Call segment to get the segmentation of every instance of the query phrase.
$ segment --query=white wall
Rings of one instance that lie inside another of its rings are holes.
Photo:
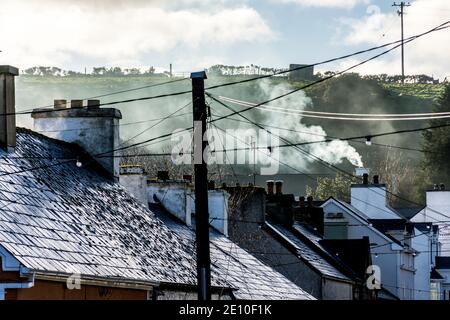
[[[396,295],[401,299],[410,298],[409,293],[403,294],[402,287],[414,288],[414,273],[400,268],[400,254],[402,247],[398,245],[375,229],[369,226],[369,222],[364,219],[358,218],[344,207],[338,206],[335,202],[327,201],[323,206],[325,216],[325,223],[332,220],[326,219],[327,213],[333,213],[342,212],[349,225],[348,230],[348,239],[360,239],[364,236],[368,236],[371,244],[372,258],[372,264],[380,267],[381,273],[381,283],[386,289]]]
[[[414,258],[414,266],[417,270],[415,275],[414,290],[414,300],[429,300],[430,296],[430,283],[431,261],[431,257],[432,253],[430,252],[431,244],[431,240],[429,234],[422,234],[421,230],[414,229],[415,235],[419,235],[411,239],[412,243],[412,247],[421,252]]]
[[[129,193],[146,207],[148,208],[147,183],[147,179],[146,175],[142,174],[120,174],[119,178],[119,182]]]
[[[450,216],[450,191],[426,191],[426,206],[424,209],[411,219],[411,221],[418,222],[430,222],[435,224],[439,221],[445,221],[444,223],[440,223],[439,228],[439,241],[441,244],[441,256],[450,256],[450,218],[445,216]]]

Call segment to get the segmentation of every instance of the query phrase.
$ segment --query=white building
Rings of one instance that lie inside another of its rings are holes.
[[[434,190],[430,190],[426,192],[426,207],[413,217],[410,221],[417,222],[429,222],[439,226],[439,241],[441,244],[438,255],[446,256],[450,256],[450,191],[444,189],[446,188],[442,185],[438,187],[436,186]]]
[[[436,247],[437,240],[434,234],[434,230],[430,223],[411,223],[387,204],[386,186],[378,182],[378,177],[374,175],[374,184],[369,184],[367,175],[365,175],[363,184],[354,184],[351,188],[351,204],[332,198],[328,199],[322,206],[325,214],[325,238],[333,239],[358,239],[364,236],[368,236],[371,242],[372,262],[380,268],[380,280],[383,288],[403,300],[425,300],[430,299],[430,274],[436,252],[432,253],[432,248]]]

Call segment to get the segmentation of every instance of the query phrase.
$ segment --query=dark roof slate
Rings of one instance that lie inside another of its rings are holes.
[[[17,145],[15,153],[0,152],[0,244],[27,268],[33,271],[52,274],[64,274],[79,273],[83,276],[109,279],[128,279],[132,281],[195,285],[196,281],[195,253],[189,243],[166,226],[150,211],[136,201],[119,185],[100,173],[99,167],[84,154],[83,150],[75,145],[48,138],[26,129],[17,128]],[[52,158],[74,157],[81,155],[84,163],[81,168],[77,167],[74,161],[57,160]],[[227,285],[217,274],[213,274],[212,284],[218,286]]]
[[[395,211],[403,217],[409,220],[411,219],[418,213],[425,208],[425,206],[422,206],[418,207],[399,207],[393,208]]]
[[[222,275],[225,279],[232,287],[238,289],[233,293],[237,299],[249,299],[264,300],[273,299],[278,300],[282,299],[299,300],[311,300],[315,299],[281,274],[274,270],[234,243],[225,236],[211,228],[210,231],[210,249],[212,266],[212,270]],[[151,205],[151,210],[172,230],[184,238],[194,247],[195,237],[195,231],[172,217],[159,205]]]
[[[268,222],[266,222],[267,226],[271,228],[285,239],[286,239],[291,246],[296,250],[300,257],[304,259],[310,263],[315,269],[323,275],[337,279],[340,279],[346,281],[351,281],[351,279],[346,276],[328,261],[320,254],[300,239],[293,231],[286,227]],[[318,242],[319,240],[318,238],[316,242],[315,235],[312,233],[308,233],[307,237],[311,237],[315,244],[315,245],[320,246],[319,250],[324,250]],[[292,227],[295,229],[300,225],[296,224]],[[301,226],[299,231],[302,232]],[[324,254],[328,254],[327,252]]]

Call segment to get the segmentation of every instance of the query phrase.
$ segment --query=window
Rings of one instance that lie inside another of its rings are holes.
[[[430,285],[430,300],[440,300],[439,297],[439,284],[435,282],[431,282]]]

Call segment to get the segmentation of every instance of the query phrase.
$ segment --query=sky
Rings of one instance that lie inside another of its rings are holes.
[[[150,66],[165,68],[172,62],[176,72],[188,72],[203,69],[215,64],[238,65],[254,64],[269,67],[286,67],[291,63],[312,63],[400,39],[400,19],[391,1],[385,0],[173,0],[2,0],[0,14],[0,64],[11,64],[22,69],[39,65],[81,71],[101,66],[139,67]],[[417,40],[407,45],[405,49],[405,66],[407,74],[425,73],[441,79],[450,75],[450,28]],[[406,8],[405,23],[405,37],[420,33],[450,19],[450,0],[411,0],[411,6]],[[364,74],[400,74],[400,54],[399,50],[354,70]],[[351,65],[368,56],[366,55],[322,66],[318,70],[340,70]]]

